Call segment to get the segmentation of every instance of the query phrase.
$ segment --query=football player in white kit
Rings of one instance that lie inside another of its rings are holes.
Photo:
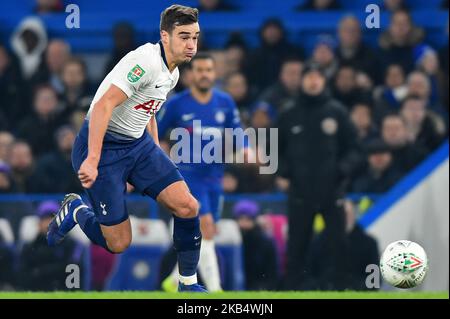
[[[154,116],[166,99],[167,94],[175,87],[179,77],[178,65],[189,62],[197,52],[197,43],[200,32],[197,9],[173,4],[161,13],[160,30],[161,40],[155,44],[148,43],[127,54],[104,79],[97,91],[87,115],[85,122],[77,137],[73,147],[72,160],[73,167],[85,190],[91,206],[86,205],[78,194],[67,194],[61,205],[61,209],[49,225],[47,237],[50,246],[60,243],[71,229],[77,224],[92,242],[103,247],[113,253],[121,253],[130,245],[132,236],[130,222],[125,203],[127,181],[140,192],[153,198],[173,212],[174,218],[174,245],[177,251],[179,270],[179,291],[207,291],[198,284],[196,272],[201,244],[201,236],[198,213],[199,206],[196,199],[192,196],[177,167],[159,147],[158,132]]]

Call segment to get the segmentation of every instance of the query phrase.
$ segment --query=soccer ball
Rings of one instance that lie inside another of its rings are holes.
[[[420,285],[424,281],[428,268],[428,260],[424,249],[417,243],[406,240],[399,240],[388,245],[381,257],[380,264],[381,273],[384,280],[394,287],[406,289]]]

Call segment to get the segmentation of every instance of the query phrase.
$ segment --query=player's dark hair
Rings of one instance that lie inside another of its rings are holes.
[[[192,24],[198,22],[198,9],[180,5],[172,5],[164,10],[161,14],[160,29],[171,33],[176,26],[187,25]]]

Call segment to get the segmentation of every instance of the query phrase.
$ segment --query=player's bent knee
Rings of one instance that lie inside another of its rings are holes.
[[[121,253],[123,252],[130,246],[131,242],[131,238],[123,238],[125,239],[113,240],[107,241],[108,248],[109,248],[111,252],[116,253]]]
[[[180,207],[176,210],[175,215],[176,213],[177,217],[184,218],[192,218],[197,216],[198,214],[199,206],[198,202],[194,197],[190,196],[180,205]]]

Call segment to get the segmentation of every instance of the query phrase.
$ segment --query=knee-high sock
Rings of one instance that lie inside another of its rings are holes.
[[[102,247],[108,251],[111,252],[107,245],[106,241],[101,230],[100,225],[93,211],[89,208],[85,208],[83,207],[74,212],[74,219],[79,225],[82,230],[86,235],[93,243]]]
[[[191,218],[180,218],[174,215],[174,228],[173,239],[175,248],[177,252],[178,265],[180,277],[179,278],[180,282],[184,284],[189,285],[197,283],[197,275],[196,273],[199,259],[201,243],[201,236],[199,218],[198,216]]]
[[[206,286],[207,290],[213,292],[222,290],[220,283],[220,277],[218,264],[214,240],[209,240],[203,239],[200,254],[199,266],[200,274]]]

